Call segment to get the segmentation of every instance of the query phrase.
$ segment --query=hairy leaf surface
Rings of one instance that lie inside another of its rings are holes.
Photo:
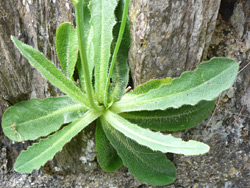
[[[117,150],[118,154],[122,159],[125,166],[128,167],[130,173],[134,175],[137,180],[153,185],[166,185],[171,183],[175,181],[176,177],[176,171],[174,166],[172,162],[168,160],[164,154],[160,152],[153,151],[146,147],[145,147],[126,137],[121,133],[115,129],[110,125],[102,118],[101,119],[104,125],[103,129],[114,148]]]
[[[81,89],[85,94],[86,92],[85,86],[84,75],[83,66],[82,66],[80,54],[78,54],[78,57],[76,65],[77,67],[79,79],[80,83]]]
[[[115,64],[114,70],[112,77],[112,81],[114,85],[114,89],[112,93],[111,100],[113,101],[117,101],[121,98],[125,91],[125,89],[128,83],[129,77],[128,55],[128,53],[130,45],[130,27],[128,17],[127,20],[123,36],[117,56]],[[123,11],[124,7],[124,1],[120,0],[118,6],[115,11],[116,19],[117,17],[117,23],[114,28],[113,33],[114,37],[114,41],[113,43],[117,41],[120,29],[122,18]],[[115,45],[116,44],[112,45],[115,46]]]
[[[176,138],[171,135],[164,135],[159,132],[152,132],[151,130],[142,128],[136,125],[129,122],[120,116],[110,111],[106,111],[104,114],[105,120],[109,123],[116,129],[122,133],[129,138],[132,139],[138,143],[142,145],[146,146],[155,151],[160,151],[164,153],[170,152],[173,153],[188,155],[196,155],[203,154],[209,151],[209,146],[203,143],[192,140],[191,140],[187,142],[184,141],[180,138]]]
[[[150,80],[147,82],[143,84],[142,84],[135,88],[135,89],[131,94],[137,95],[144,94],[150,91],[150,90],[157,89],[164,85],[171,84],[172,80],[172,78],[168,77],[167,78],[161,79],[156,79]]]
[[[26,150],[21,152],[21,153],[17,159],[15,164],[14,167],[15,171],[19,172],[20,173],[31,173],[34,169],[38,169],[47,162],[47,161],[52,159],[56,153],[60,151],[65,144],[67,143],[75,136],[84,128],[89,124],[92,122],[102,114],[96,112],[88,111],[79,119],[74,121],[70,124],[66,126],[62,129],[58,131],[54,134],[45,139],[41,139],[39,143],[36,143],[31,146]]]
[[[71,78],[73,75],[77,59],[78,53],[78,41],[76,29],[75,31],[74,28],[71,23],[62,23],[58,28],[56,34],[56,51],[62,68],[65,74],[68,78]]]
[[[89,8],[89,4],[90,0],[84,0],[83,5],[83,20],[83,29],[84,29],[82,41],[83,42],[83,46],[86,52],[88,63],[90,78],[92,78],[94,66],[94,55],[93,38],[93,28],[91,27],[90,20],[91,16]]]
[[[94,51],[95,73],[95,89],[98,100],[101,103],[103,103],[105,89],[106,79],[108,76],[108,69],[109,65],[110,53],[111,43],[113,38],[112,34],[113,26],[116,24],[114,12],[117,5],[117,0],[92,0],[89,7],[91,14],[91,25],[93,29],[93,41]]]
[[[11,38],[22,54],[22,55],[26,57],[33,66],[40,71],[42,75],[50,81],[53,85],[57,87],[62,91],[67,94],[73,99],[78,102],[86,104],[88,104],[87,100],[86,102],[86,97],[82,92],[77,86],[75,86],[73,81],[65,77],[61,71],[55,67],[55,65],[44,57],[43,54],[36,50],[31,47],[31,46],[27,45],[16,39],[12,36]]]
[[[116,151],[110,143],[103,130],[103,126],[104,126],[98,118],[96,128],[96,144],[97,160],[103,170],[107,172],[112,172],[120,168],[123,164],[121,158],[118,156]]]
[[[76,102],[66,95],[62,97],[48,98],[42,100],[38,99],[32,99],[28,101],[21,102],[8,109],[4,114],[2,121],[2,125],[4,133],[12,140],[19,142],[27,140],[34,140],[40,137],[49,135],[51,133],[59,129],[63,124],[68,123],[78,118],[84,114],[87,110],[84,106]],[[14,127],[15,128],[18,133],[15,133]]]
[[[160,110],[150,111],[139,111],[123,113],[119,114],[121,116],[131,122],[137,124],[142,127],[160,131],[175,131],[187,129],[195,126],[200,123],[209,116],[213,109],[215,104],[215,101],[201,101],[201,102],[197,104],[194,106],[189,105],[185,105],[177,109],[172,109],[174,108],[164,110],[164,111]]]
[[[77,62],[77,68],[81,86],[82,91],[86,91],[85,85],[85,81],[89,80],[85,78],[84,71],[84,67],[88,69],[88,73],[90,81],[90,84],[92,84],[92,80],[94,64],[94,55],[92,39],[92,33],[93,35],[92,29],[90,23],[90,16],[91,18],[89,7],[88,9],[89,4],[89,0],[82,0],[77,2],[75,7],[76,9],[76,14],[77,30],[79,43],[79,54]],[[81,57],[80,53],[84,53],[81,55],[84,57]]]
[[[165,85],[157,89],[151,90],[144,94],[137,95],[133,95],[129,94],[116,103],[112,106],[111,110],[120,113],[118,112],[141,111],[146,110],[150,111],[155,110],[164,110],[171,107],[175,108],[179,108],[183,105],[194,105],[198,103],[203,100],[209,101],[213,100],[223,91],[231,87],[237,75],[238,69],[238,63],[231,59],[225,58],[214,58],[207,62],[201,63],[196,71],[183,73],[180,78],[174,79],[171,84]]]

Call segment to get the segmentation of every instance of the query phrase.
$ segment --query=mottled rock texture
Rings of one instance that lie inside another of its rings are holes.
[[[210,43],[215,26],[220,4],[220,0],[196,0],[198,1],[190,0],[159,0],[155,1],[147,0],[135,0],[131,2],[131,9],[130,13],[131,21],[131,37],[132,43],[130,53],[130,63],[132,75],[135,86],[143,83],[153,78],[163,78],[167,76],[178,76],[185,70],[191,70],[195,68],[202,58]]]
[[[155,1],[145,0],[131,0],[130,16],[131,20],[131,37],[132,43],[130,53],[130,64],[132,72],[132,78],[135,86],[153,78],[162,78],[168,76],[178,76],[184,71],[194,69],[201,60],[209,59],[215,56],[221,56],[235,58],[240,64],[241,70],[233,87],[221,95],[217,102],[217,106],[211,116],[202,124],[189,130],[175,133],[176,136],[180,136],[186,139],[195,139],[205,142],[210,145],[211,149],[209,153],[203,156],[187,157],[180,155],[171,156],[178,170],[178,179],[174,184],[166,187],[198,188],[202,187],[229,188],[235,187],[242,188],[250,187],[250,152],[249,135],[250,113],[250,65],[247,66],[250,61],[250,0],[159,0]],[[41,98],[62,95],[59,91],[51,85],[33,68],[25,60],[10,41],[10,34],[15,36],[38,49],[42,52],[59,67],[55,51],[55,32],[60,23],[67,21],[73,23],[72,5],[69,0],[1,0],[0,6],[0,117],[6,108],[20,101],[36,97]],[[56,154],[55,159],[46,164],[44,168],[29,175],[16,174],[12,169],[14,161],[20,151],[30,143],[13,143],[4,136],[0,130],[0,187],[129,187],[152,187],[136,181],[128,172],[125,167],[114,173],[104,173],[98,166],[95,159],[94,126],[91,126],[66,145],[61,153]]]

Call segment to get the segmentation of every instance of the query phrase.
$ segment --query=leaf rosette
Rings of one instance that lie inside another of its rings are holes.
[[[69,23],[63,23],[56,31],[56,50],[63,72],[36,50],[13,37],[12,40],[23,56],[46,78],[63,92],[65,96],[42,99],[34,99],[16,104],[5,112],[2,119],[3,130],[7,137],[17,142],[41,139],[38,143],[34,144],[21,153],[16,161],[14,168],[18,173],[31,173],[34,169],[38,169],[54,156],[57,152],[61,151],[63,146],[93,121],[96,121],[96,143],[97,159],[101,167],[108,172],[115,171],[123,165],[129,168],[130,173],[138,180],[152,185],[168,185],[176,180],[176,170],[172,162],[166,157],[165,152],[187,155],[200,155],[209,151],[209,146],[204,143],[192,140],[184,141],[180,138],[176,138],[169,134],[165,134],[155,131],[176,131],[190,128],[202,122],[210,114],[214,107],[216,98],[223,91],[231,87],[235,80],[238,70],[238,64],[234,60],[226,58],[214,58],[209,61],[200,64],[195,71],[185,72],[178,78],[170,78],[151,80],[139,86],[132,91],[125,93],[129,78],[128,53],[130,44],[128,14],[129,0],[74,0],[76,20],[76,29]]]

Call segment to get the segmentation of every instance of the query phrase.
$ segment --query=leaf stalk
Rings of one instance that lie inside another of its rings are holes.
[[[86,91],[90,105],[93,108],[98,111],[102,111],[104,109],[103,107],[96,104],[93,97],[93,90],[91,82],[88,64],[86,51],[84,49],[84,45],[83,47],[84,41],[83,42],[84,38],[83,32],[84,30],[83,25],[84,20],[83,5],[83,0],[78,0],[75,4],[74,2],[75,10],[76,24],[79,46],[80,56],[85,78],[85,83]]]

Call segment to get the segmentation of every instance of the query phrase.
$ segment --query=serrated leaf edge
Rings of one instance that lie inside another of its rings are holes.
[[[116,102],[111,108],[111,110],[117,113],[135,111],[135,110],[136,109],[130,110],[128,106],[137,106],[144,105],[147,100],[147,104],[161,101],[162,100],[166,99],[173,96],[177,96],[180,94],[185,93],[188,91],[192,90],[194,88],[198,88],[202,86],[200,85],[196,87],[193,87],[181,92],[175,93],[171,95],[168,95],[168,97],[159,97],[155,99],[152,99],[142,100],[138,103],[137,101],[136,103],[137,98],[148,94],[149,92],[152,93],[156,90],[157,90],[169,84],[165,84],[160,87],[155,89],[150,90],[148,93],[144,94],[137,95],[133,95],[133,93],[129,93],[123,96],[120,101]],[[184,104],[180,105],[176,105],[176,103],[166,108],[167,107],[160,107],[153,110],[165,110],[168,108],[178,108],[184,105],[191,105],[193,106],[203,100],[207,101],[211,101],[215,99],[222,92],[230,88],[232,84],[233,83],[231,83],[226,86],[224,86],[221,90],[216,93],[213,93],[213,96],[208,96],[198,100],[194,102],[187,102]],[[239,66],[234,60],[230,59],[228,59],[235,62],[235,64],[225,69],[218,75],[217,75],[211,79],[206,81],[202,83],[202,85],[207,84],[223,73],[230,71],[232,69],[237,67],[236,74],[232,76],[235,76],[236,78]],[[178,80],[183,78],[184,75],[195,73],[200,69],[200,65],[208,63],[213,60],[221,58],[218,57],[214,58],[213,58],[209,61],[201,63],[195,71],[189,71],[182,73],[180,77],[173,79],[172,83],[170,84],[173,84],[174,80]],[[138,109],[137,111],[143,111],[143,109]],[[226,58],[222,58],[221,59],[225,59]]]
[[[56,153],[51,157],[49,157],[47,161],[42,164],[38,165],[30,171],[19,171],[18,169],[23,166],[27,164],[27,162],[24,164],[17,167],[16,166],[17,162],[19,157],[18,157],[14,166],[15,171],[19,172],[20,173],[31,173],[33,170],[38,169],[42,166],[48,161],[52,159],[55,155],[57,153],[62,150],[63,146],[67,143],[70,142],[71,139],[83,129],[87,126],[93,121],[98,118],[101,114],[102,113],[98,112],[88,111],[85,115],[77,120],[73,121],[71,124],[75,122],[77,126],[72,126],[67,132],[71,132],[80,127],[85,119],[84,118],[89,115],[90,116],[94,116],[91,121],[89,120],[87,120],[91,122],[87,123],[84,123],[84,126],[79,130],[77,132],[73,137],[69,138],[67,138],[67,134],[64,134],[62,137],[52,144],[52,145],[56,145],[57,144],[63,140],[65,141],[64,137],[65,138],[68,139],[63,145],[58,148]],[[20,155],[26,154],[30,151],[28,150],[38,146],[39,144],[48,140],[52,137],[57,134],[60,134],[61,132],[62,131],[68,127],[69,125],[68,125],[62,129],[63,130],[58,131],[54,134],[44,139],[40,139],[40,141],[39,142],[34,144],[31,146],[29,146],[27,150],[23,150]],[[44,151],[39,154],[39,155],[28,161],[29,163],[40,156],[42,154],[46,152]],[[52,148],[51,145],[50,148]],[[67,133],[69,134],[71,133]]]
[[[111,124],[111,126],[129,138],[144,146],[148,147],[154,151],[159,151],[164,153],[171,152],[169,153],[183,154],[187,156],[192,155],[198,155],[203,154],[209,151],[209,146],[201,142],[195,141],[194,140],[184,141],[180,138],[176,138],[169,134],[170,135],[165,135],[159,132],[154,132],[149,129],[145,129],[138,126],[129,122],[120,116],[110,111],[106,111],[104,114],[105,120]],[[158,141],[155,139],[167,140],[175,143],[176,144],[163,143],[163,142],[158,140]],[[137,130],[132,130],[133,128]],[[178,148],[178,150],[175,149]]]

